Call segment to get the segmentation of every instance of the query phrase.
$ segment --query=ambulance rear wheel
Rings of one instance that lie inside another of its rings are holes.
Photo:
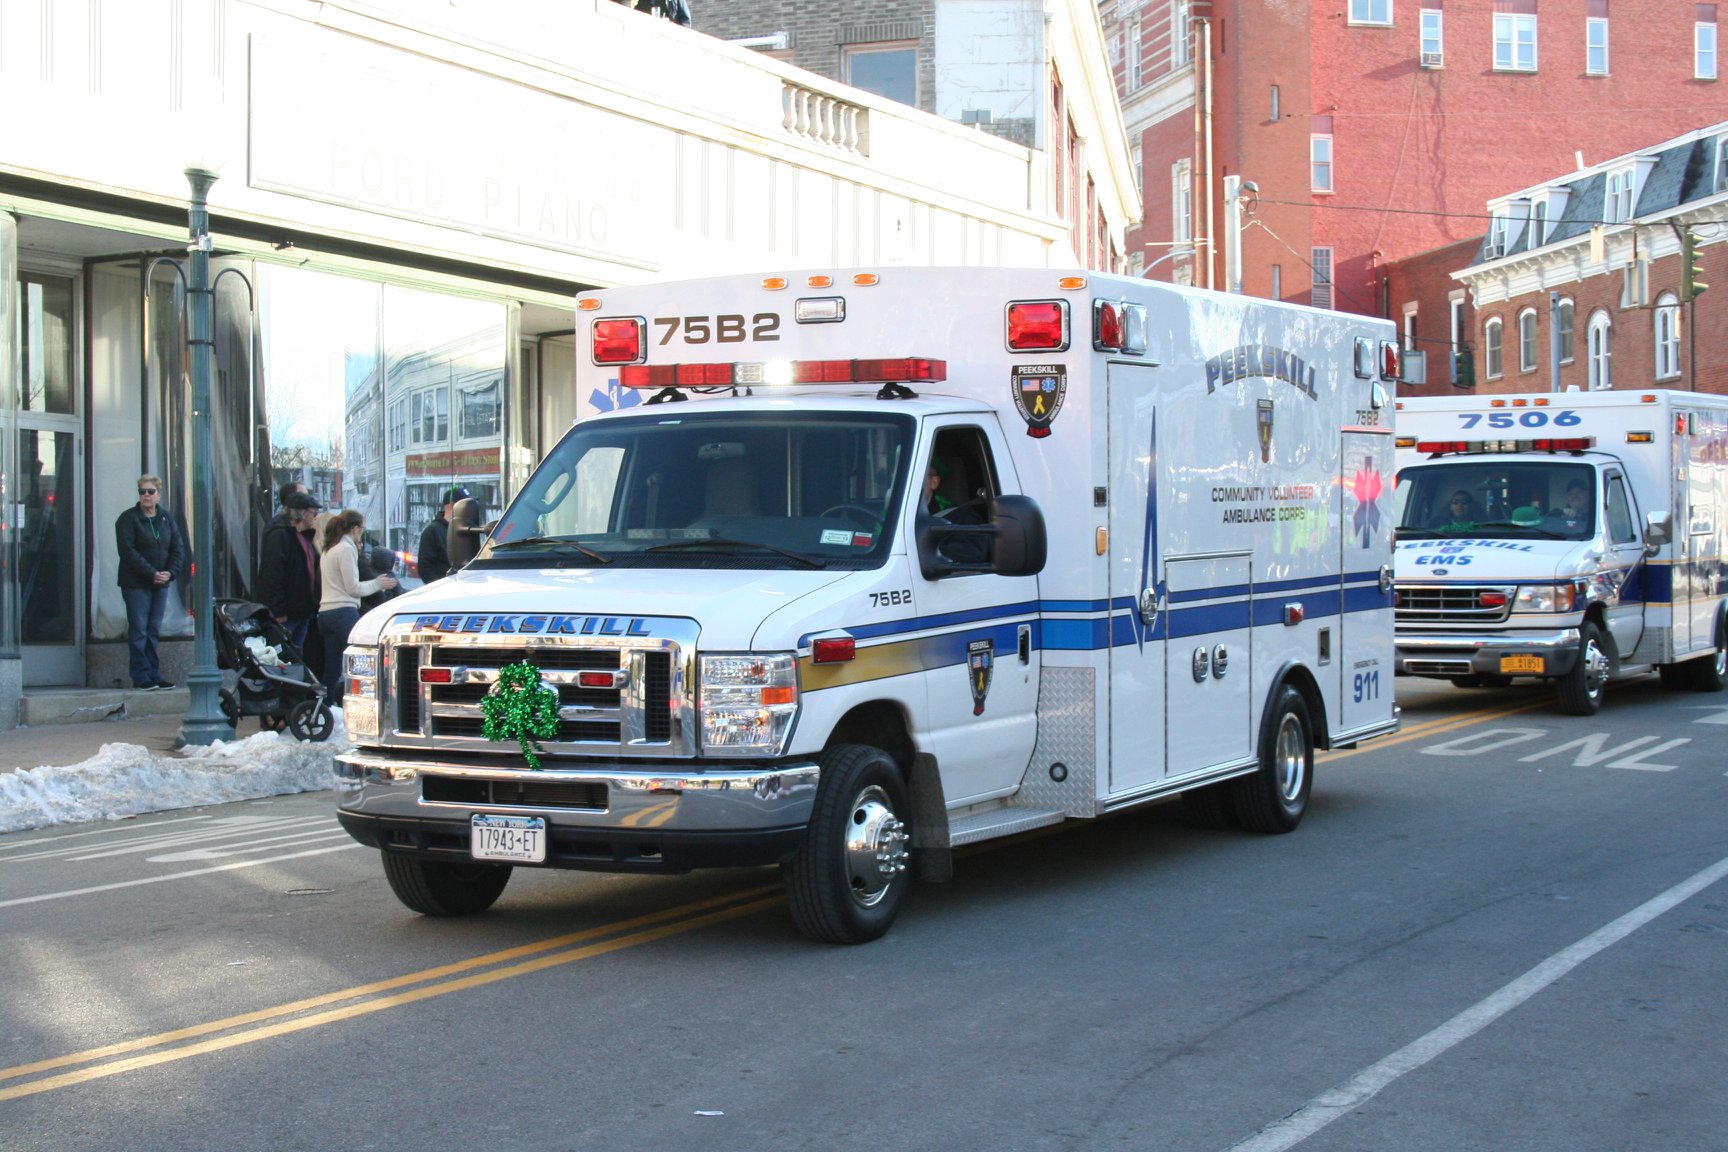
[[[1232,830],[1240,827],[1232,797],[1232,783],[1224,782],[1186,791],[1180,794],[1185,821],[1195,828],[1217,830]]]
[[[792,917],[799,930],[812,940],[854,945],[878,938],[890,928],[909,887],[909,806],[905,784],[896,763],[882,750],[862,745],[835,745],[822,755],[819,788],[803,845],[783,867]]]
[[[442,917],[470,915],[489,909],[502,893],[511,875],[513,866],[473,862],[433,861],[384,850],[382,857],[385,875],[395,895],[407,908],[424,915]]]
[[[1280,689],[1261,729],[1260,766],[1254,774],[1231,781],[1233,806],[1242,827],[1250,831],[1279,834],[1293,831],[1302,820],[1311,793],[1314,753],[1312,725],[1306,705],[1297,690],[1286,685]]]
[[[1687,673],[1687,687],[1697,692],[1720,692],[1728,685],[1728,618],[1717,623],[1716,651],[1712,656],[1695,659],[1683,665]]]
[[[1601,631],[1595,623],[1586,621],[1581,628],[1578,657],[1571,671],[1557,681],[1558,699],[1561,710],[1570,715],[1587,716],[1596,714],[1601,707],[1605,683],[1611,671],[1611,661]]]

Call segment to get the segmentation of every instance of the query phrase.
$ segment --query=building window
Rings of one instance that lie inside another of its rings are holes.
[[[1607,75],[1609,71],[1609,39],[1608,20],[1604,18],[1591,18],[1586,20],[1586,70],[1589,75]]]
[[[1143,145],[1138,139],[1130,147],[1131,163],[1136,191],[1143,197]]]
[[[1591,316],[1587,331],[1588,363],[1588,386],[1590,390],[1605,390],[1612,388],[1611,363],[1611,340],[1612,330],[1611,321],[1606,311],[1598,311]]]
[[[1535,71],[1537,67],[1537,34],[1536,17],[1533,12],[1529,14],[1494,13],[1493,17],[1494,69],[1500,71]]]
[[[1175,0],[1172,8],[1171,31],[1171,55],[1173,67],[1181,67],[1191,63],[1193,57],[1191,35],[1191,3],[1187,0]]]
[[[501,428],[501,380],[496,378],[477,387],[463,389],[460,404],[460,435],[464,438],[491,437],[497,435]]]
[[[1334,190],[1333,181],[1333,166],[1332,137],[1328,135],[1311,135],[1311,183],[1312,191],[1318,193],[1330,193]]]
[[[1728,137],[1723,137],[1716,142],[1715,153],[1715,167],[1712,187],[1713,193],[1719,193],[1728,189]]]
[[[1143,62],[1142,57],[1141,24],[1138,18],[1129,21],[1127,26],[1126,55],[1126,87],[1129,92],[1135,91],[1141,86]]]
[[[1528,247],[1533,248],[1539,247],[1546,242],[1548,231],[1548,202],[1545,198],[1536,200],[1532,206],[1532,219]]]
[[[1440,67],[1443,62],[1443,14],[1440,9],[1424,8],[1419,11],[1419,39],[1422,67]]]
[[[1192,194],[1191,161],[1185,158],[1172,165],[1171,173],[1172,223],[1172,240],[1179,242],[1186,242],[1192,239]]]
[[[1271,85],[1269,93],[1269,119],[1275,122],[1279,120],[1281,115],[1280,96],[1280,89],[1278,85]]]
[[[1485,258],[1494,259],[1506,255],[1510,223],[1508,215],[1504,210],[1491,212],[1490,223],[1485,244]]]
[[[1272,264],[1270,268],[1270,298],[1274,300],[1282,300],[1281,272],[1281,264]]]
[[[1313,307],[1331,309],[1333,305],[1332,265],[1333,251],[1331,247],[1316,247],[1311,250],[1311,263],[1313,275],[1311,294],[1311,303]]]
[[[1488,378],[1499,378],[1503,373],[1502,338],[1503,322],[1498,318],[1491,318],[1484,323],[1483,342],[1486,360],[1485,372]]]
[[[1709,9],[1709,21],[1701,20],[1694,24],[1694,74],[1697,79],[1717,80],[1717,27],[1714,17],[1714,5],[1700,7]]]
[[[1350,0],[1349,9],[1349,23],[1356,24],[1391,25],[1392,19],[1391,0]]]
[[[1525,309],[1518,318],[1519,354],[1519,367],[1521,372],[1534,372],[1537,366],[1537,345],[1538,333],[1537,316],[1534,309]]]
[[[1558,306],[1555,320],[1559,336],[1559,358],[1562,363],[1571,363],[1574,359],[1574,305],[1571,299],[1563,299]]]
[[[1463,387],[1467,382],[1461,378],[1463,374],[1459,365],[1460,358],[1466,354],[1464,336],[1467,329],[1465,310],[1466,306],[1463,294],[1459,293],[1449,297],[1449,335],[1451,359],[1450,365],[1451,377],[1454,386]]]
[[[844,48],[844,83],[916,108],[918,104],[916,45],[911,43],[875,44]],[[1134,45],[1130,44],[1130,58],[1132,62]]]
[[[1671,293],[1665,293],[1658,298],[1654,312],[1655,364],[1655,378],[1660,380],[1678,377],[1680,373],[1680,311],[1677,297]]]
[[[1415,351],[1417,343],[1417,329],[1418,307],[1413,304],[1406,304],[1403,311],[1402,347],[1406,351]]]
[[[1632,169],[1608,173],[1606,185],[1606,195],[1604,219],[1606,223],[1621,223],[1632,219],[1634,204],[1634,173]]]

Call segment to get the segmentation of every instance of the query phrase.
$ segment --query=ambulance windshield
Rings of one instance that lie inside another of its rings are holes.
[[[1593,469],[1585,465],[1560,462],[1498,461],[1491,457],[1471,457],[1407,467],[1399,474],[1396,497],[1396,527],[1398,539],[1427,539],[1468,536],[1474,538],[1545,538],[1583,540],[1595,535],[1597,501]]]
[[[891,413],[693,412],[673,404],[625,418],[577,425],[549,454],[493,529],[475,564],[544,567],[566,560],[577,565],[610,564],[639,568],[778,569],[875,567],[886,559],[916,427],[908,416]]]

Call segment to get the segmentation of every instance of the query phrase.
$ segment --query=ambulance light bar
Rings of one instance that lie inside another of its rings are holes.
[[[622,387],[639,388],[770,385],[939,382],[946,379],[946,361],[938,359],[910,357],[902,358],[817,361],[715,363],[711,364],[630,364],[620,367],[619,382]]]
[[[1416,441],[1415,450],[1423,454],[1481,454],[1527,452],[1579,452],[1593,448],[1596,442],[1594,437],[1538,438],[1533,439]]]

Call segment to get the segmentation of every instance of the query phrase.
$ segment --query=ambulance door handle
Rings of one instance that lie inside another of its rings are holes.
[[[1140,599],[1139,611],[1143,624],[1149,627],[1154,626],[1162,608],[1162,598],[1154,588],[1145,588]]]
[[[1019,661],[1024,665],[1030,663],[1031,642],[1030,644],[1031,628],[1029,624],[1019,625],[1017,637],[1017,646]]]

